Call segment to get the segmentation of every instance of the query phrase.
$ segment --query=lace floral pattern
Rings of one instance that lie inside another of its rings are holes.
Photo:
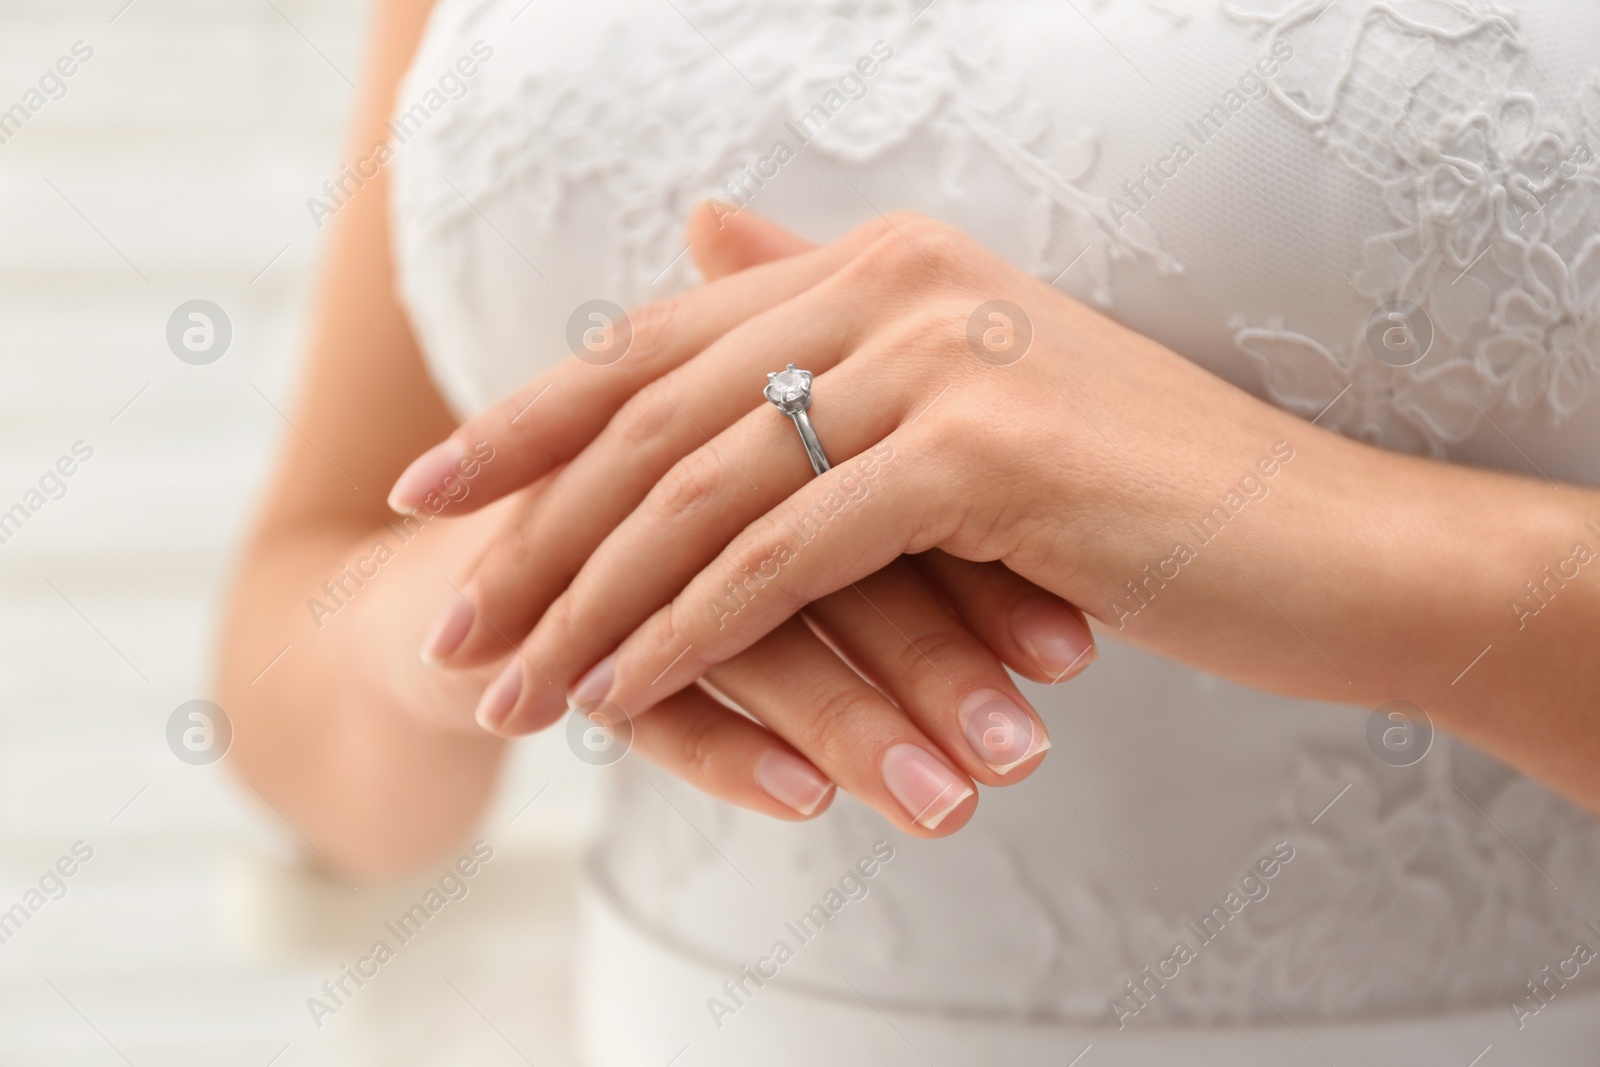
[[[1146,958],[1174,936],[1196,946],[1202,957],[1193,984],[1173,983],[1149,1004],[1150,1021],[1184,1025],[1273,1022],[1279,1009],[1295,1019],[1375,1019],[1431,1011],[1468,1010],[1506,1003],[1546,966],[1571,954],[1575,940],[1595,941],[1585,911],[1600,904],[1600,837],[1591,818],[1499,763],[1447,738],[1440,738],[1420,764],[1402,769],[1380,765],[1367,753],[1316,747],[1300,754],[1294,784],[1278,814],[1283,838],[1296,849],[1273,906],[1247,909],[1214,944],[1201,947],[1190,926],[1141,918],[1128,926],[1139,932]],[[1267,1005],[1251,983],[1271,994]],[[1105,941],[1099,933],[1086,946]]]
[[[1593,940],[1586,912],[1600,903],[1600,839],[1592,819],[1530,781],[1464,744],[1438,737],[1432,750],[1417,766],[1393,769],[1347,753],[1308,753],[1284,817],[1298,822],[1303,859],[1318,872],[1314,882],[1301,882],[1309,896],[1273,929],[1263,930],[1262,965],[1248,971],[1266,976],[1294,1010],[1334,1016],[1381,1016],[1406,1012],[1426,986],[1428,1001],[1446,1009],[1506,1002],[1546,966],[1569,955],[1577,939]],[[1325,817],[1311,824],[1319,808],[1348,785],[1351,789]]]
[[[401,254],[443,263],[433,274],[470,287],[480,218],[504,211],[546,233],[587,193],[606,206],[590,269],[629,302],[681,289],[693,281],[679,232],[688,209],[744,171],[878,39],[896,50],[863,96],[842,109],[802,149],[858,177],[909,145],[928,149],[950,203],[998,171],[1028,192],[1002,219],[1027,233],[1028,269],[1048,280],[1077,255],[1097,301],[1111,305],[1117,263],[1172,277],[1180,268],[1138,216],[1112,219],[1104,197],[1085,194],[1106,149],[1101,130],[1068,122],[1025,94],[1007,71],[991,7],[974,0],[674,0],[674,34],[616,19],[578,72],[495,59],[494,82],[424,128],[405,153],[426,154],[429,167],[396,164]],[[1291,39],[1297,57],[1272,87],[1278,111],[1314,131],[1327,153],[1379,191],[1393,224],[1368,239],[1351,286],[1371,303],[1405,299],[1425,309],[1437,328],[1433,351],[1413,368],[1394,368],[1372,357],[1362,329],[1343,339],[1314,338],[1284,318],[1237,322],[1232,332],[1274,402],[1311,417],[1339,396],[1321,422],[1387,446],[1438,452],[1499,412],[1570,413],[1590,387],[1600,342],[1599,162],[1571,166],[1600,122],[1600,81],[1560,109],[1526,88],[1536,77],[1507,14],[1451,0],[1227,0],[1228,26]],[[1243,917],[1138,1023],[1277,1023],[1252,982],[1293,1018],[1352,1018],[1480,1007],[1515,993],[1577,935],[1570,887],[1600,886],[1600,832],[1593,821],[1544,789],[1443,738],[1422,765],[1400,771],[1375,765],[1358,733],[1332,744],[1306,707],[1284,700],[1271,709],[1303,731],[1260,754],[1292,771],[1287,793],[1251,797],[1282,835],[1251,826],[1211,843],[1246,867],[1282,836],[1299,850],[1291,872],[1301,889]],[[872,890],[881,897],[878,925],[818,946],[809,958],[862,982],[875,1001],[1018,1018],[1107,1022],[1107,1000],[1180,937],[1191,906],[1142,895],[1084,860],[1084,844],[1021,816],[945,843],[929,865],[944,879],[913,879],[910,854]],[[770,914],[745,915],[733,861],[804,895],[836,876],[883,829],[875,817],[839,804],[826,819],[777,838],[770,824],[665,784],[662,794],[632,779],[602,863],[643,924],[684,948],[734,964],[732,926],[754,940],[769,935]],[[1211,680],[1153,660],[1124,666],[1126,740],[1145,744]],[[434,14],[439,57],[480,35],[493,40],[524,0],[443,0]],[[1141,12],[1161,31],[1191,33],[1213,0],[1092,0],[1093,15]],[[969,905],[973,879],[983,883],[994,943],[955,943],[949,913]],[[1238,693],[1209,707],[1219,733],[1245,737],[1257,728]],[[509,358],[457,338],[452,350],[483,361]],[[1165,688],[1136,689],[1141,677],[1160,673]]]
[[[1128,1027],[1276,1025],[1280,1010],[1297,1021],[1379,1019],[1503,1006],[1582,941],[1596,947],[1600,937],[1587,918],[1600,903],[1600,838],[1592,819],[1535,784],[1465,746],[1441,737],[1420,764],[1400,769],[1378,764],[1365,749],[1310,746],[1300,753],[1270,833],[1230,843],[1241,876],[1283,841],[1295,851],[1266,893],[1206,942],[1196,926],[1238,883],[1222,882],[1185,905],[1166,893],[1129,894],[1130,869],[1076,868],[1068,841],[1052,838],[1035,820],[943,846],[958,855],[896,859],[892,874],[875,883],[873,921],[812,951],[828,957],[802,981],[815,994],[850,998],[842,973],[886,1009],[938,1013],[979,1012],[1016,1021],[1113,1023],[1112,1001],[1129,1011]],[[873,815],[846,803],[792,846],[774,846],[771,826],[665,781],[660,794],[630,775],[625,818],[608,842],[601,862],[611,889],[661,938],[732,971],[739,961],[723,944],[760,944],[784,906],[764,907],[752,927],[722,910],[711,934],[704,913],[706,900],[746,898],[745,874],[773,896],[773,881],[802,888],[823,886],[884,830]],[[1139,1000],[1128,992],[1182,941],[1196,958]],[[1597,987],[1585,973],[1569,995]],[[961,923],[969,941],[951,933],[950,923]],[[1053,808],[1043,787],[1035,804]],[[962,874],[976,870],[978,893]],[[1122,841],[1142,855],[1148,843]]]
[[[1103,199],[1077,187],[1096,162],[1098,134],[1090,128],[1057,129],[1043,106],[1020,96],[1015,81],[995,72],[992,20],[976,0],[879,0],[866,4],[843,0],[820,5],[784,0],[755,5],[733,0],[681,0],[675,5],[697,33],[658,39],[619,22],[598,51],[597,67],[577,78],[562,72],[522,70],[513,91],[464,98],[450,121],[426,132],[458,188],[405,189],[414,224],[445,229],[468,220],[480,198],[510,193],[547,227],[579,188],[598,184],[612,204],[609,225],[616,252],[610,284],[640,300],[693,282],[681,239],[682,221],[695,204],[710,197],[728,200],[742,173],[780,137],[792,148],[864,165],[920,134],[935,139],[944,186],[959,197],[966,173],[979,159],[997,161],[1029,190],[1028,229],[1033,272],[1051,277],[1067,264],[1051,259],[1061,249],[1087,249],[1077,268],[1091,273],[1094,299],[1110,304],[1112,263],[1137,258],[1168,274],[1179,270],[1140,220],[1116,220]],[[783,124],[813,107],[875,40],[895,50],[860,99],[852,101],[802,147]],[[503,5],[487,0],[461,18],[469,26]],[[641,99],[654,99],[658,106],[640,110]],[[713,47],[723,62],[707,61]]]
[[[1263,24],[1309,59],[1288,66],[1272,88],[1276,101],[1346,166],[1379,188],[1394,228],[1366,239],[1363,264],[1349,280],[1374,306],[1399,300],[1421,309],[1432,323],[1433,346],[1421,363],[1397,368],[1376,357],[1363,324],[1344,343],[1325,343],[1279,323],[1234,323],[1237,343],[1258,367],[1266,394],[1283,407],[1313,417],[1348,386],[1322,422],[1334,429],[1388,447],[1441,454],[1499,411],[1512,419],[1536,412],[1556,421],[1572,412],[1591,390],[1600,356],[1600,162],[1591,143],[1600,119],[1600,79],[1591,78],[1560,112],[1542,105],[1530,88],[1546,82],[1521,45],[1514,15],[1461,0],[1261,0],[1226,8],[1238,20]]]

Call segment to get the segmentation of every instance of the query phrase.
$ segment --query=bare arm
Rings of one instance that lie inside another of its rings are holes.
[[[426,860],[462,836],[490,793],[501,751],[500,740],[448,724],[466,721],[484,683],[483,671],[446,675],[421,665],[413,651],[448,595],[450,567],[471,563],[496,518],[432,519],[408,542],[393,530],[384,494],[409,459],[456,425],[427,374],[406,317],[396,300],[387,219],[387,171],[358,191],[333,220],[301,385],[275,478],[245,552],[229,605],[219,673],[220,699],[237,730],[230,758],[238,772],[351,878],[380,876]],[[389,0],[375,6],[369,55],[352,130],[352,147],[364,151],[377,139],[427,18],[431,0]],[[341,569],[366,557],[362,570],[376,575],[358,584]],[[371,558],[380,540],[393,555],[381,564]],[[337,610],[331,615],[307,607],[312,597]]]

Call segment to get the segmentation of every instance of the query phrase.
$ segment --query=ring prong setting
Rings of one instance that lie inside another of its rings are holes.
[[[819,476],[830,470],[830,464],[811,424],[807,411],[811,405],[813,376],[810,371],[800,369],[793,363],[789,363],[784,371],[767,373],[768,382],[763,391],[764,396],[783,414],[791,419],[798,431],[815,474]]]
[[[798,369],[794,363],[789,363],[783,372],[768,372],[768,383],[763,391],[766,398],[784,414],[791,415],[808,410],[811,403],[811,391],[813,376],[811,372]]]

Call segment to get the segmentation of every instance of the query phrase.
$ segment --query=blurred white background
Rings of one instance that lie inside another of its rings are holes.
[[[94,855],[0,947],[0,1065],[568,1064],[565,1028],[570,871],[595,804],[593,776],[552,737],[525,746],[482,833],[497,853],[470,890],[319,1029],[305,1003],[382,934],[381,925],[418,899],[419,885],[356,890],[311,872],[301,837],[219,765],[189,767],[167,749],[165,725],[177,705],[208,694],[208,666],[227,575],[285,422],[320,239],[304,203],[333,172],[361,58],[366,7],[348,0],[0,0],[0,110],[11,107],[81,40],[94,54],[0,151],[0,511],[12,507],[80,440],[94,455],[0,550],[0,912],[13,906],[80,840]],[[225,357],[206,367],[179,362],[165,344],[166,320],[178,305],[200,297],[223,307],[235,334]]]

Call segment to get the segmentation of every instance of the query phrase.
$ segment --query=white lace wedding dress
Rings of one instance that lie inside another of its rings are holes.
[[[461,414],[477,410],[565,355],[568,316],[595,297],[627,306],[697,284],[680,235],[688,209],[708,195],[740,201],[821,242],[882,211],[910,208],[949,220],[1027,269],[1269,401],[1342,432],[1396,448],[1600,485],[1600,159],[1600,8],[1591,0],[931,0],[587,0],[442,0],[396,109],[413,117],[396,157],[395,235],[403,292],[441,388]],[[581,1037],[598,1067],[716,1064],[1215,1064],[1600,1065],[1600,835],[1595,819],[1487,757],[1441,736],[1414,766],[1391,766],[1368,747],[1368,710],[1313,704],[1255,693],[1143,654],[1102,633],[1103,658],[1081,680],[1028,689],[1056,742],[1041,771],[1021,787],[986,791],[973,823],[950,841],[908,841],[847,797],[813,825],[780,824],[712,802],[628,759],[615,768],[617,804],[587,886]],[[1425,358],[1408,367],[1370,342],[1368,320],[1395,300]],[[1540,639],[1509,610],[1482,627],[1485,646]],[[868,879],[840,881],[881,840],[894,852]],[[445,73],[483,41],[464,95]],[[1462,649],[1463,686],[1479,648]]]

